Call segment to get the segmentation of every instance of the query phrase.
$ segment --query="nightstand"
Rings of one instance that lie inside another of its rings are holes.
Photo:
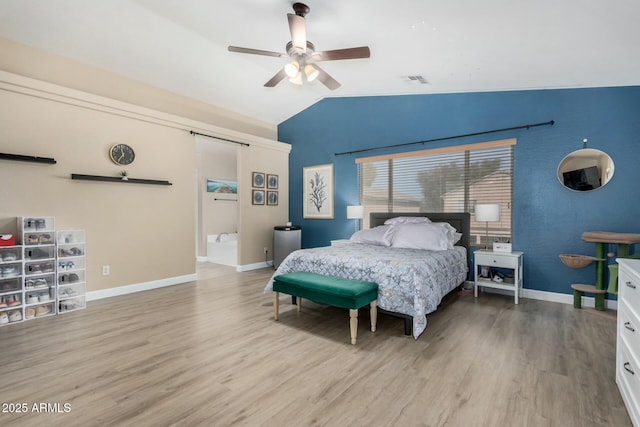
[[[490,250],[476,250],[474,254],[474,297],[478,297],[478,287],[483,287],[514,291],[515,304],[518,304],[519,293],[522,286],[523,264],[523,252],[515,251],[509,253],[505,252],[494,252]],[[497,268],[504,269],[509,269],[513,271],[513,278],[507,277],[501,282],[496,282],[490,277],[480,277],[481,266],[488,266],[490,271]]]

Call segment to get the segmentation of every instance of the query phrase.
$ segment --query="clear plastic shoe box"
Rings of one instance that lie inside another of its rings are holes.
[[[60,230],[56,234],[58,263],[57,268],[58,302],[58,313],[64,313],[81,309],[86,308],[86,273],[85,234],[84,230]]]
[[[23,271],[22,250],[22,246],[0,246],[0,326],[21,321],[23,318],[23,296],[22,279]]]
[[[16,246],[0,246],[0,326],[27,320],[59,314],[86,308],[86,281],[85,234],[84,230],[56,230],[54,216],[25,216],[17,218]]]

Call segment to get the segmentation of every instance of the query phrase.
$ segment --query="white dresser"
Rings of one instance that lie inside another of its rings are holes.
[[[634,426],[640,426],[640,259],[626,259],[618,258],[619,267],[618,288],[617,342],[616,349],[616,381],[630,417]]]

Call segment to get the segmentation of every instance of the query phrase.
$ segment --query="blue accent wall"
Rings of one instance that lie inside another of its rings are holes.
[[[292,144],[290,159],[290,221],[302,227],[302,244],[304,248],[328,245],[332,239],[348,238],[354,231],[353,220],[346,220],[346,206],[358,203],[357,169],[354,158],[374,155],[511,138],[518,138],[514,156],[513,207],[513,248],[524,252],[524,288],[571,294],[570,283],[595,283],[595,264],[578,270],[568,268],[561,263],[558,255],[562,253],[595,254],[595,245],[581,240],[582,231],[640,232],[640,87],[627,87],[494,92],[372,97],[326,98],[278,125],[278,140]],[[559,183],[556,172],[558,164],[569,152],[582,148],[582,138],[589,138],[588,147],[608,152],[615,164],[615,176],[606,186],[595,191],[583,193],[568,190]],[[304,220],[302,212],[302,167],[333,163],[335,170],[334,220]],[[541,122],[555,120],[555,125],[452,140],[352,155],[334,156],[339,152],[418,141]],[[617,251],[615,245],[608,250]]]

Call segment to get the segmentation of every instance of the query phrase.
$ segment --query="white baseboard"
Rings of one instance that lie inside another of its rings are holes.
[[[206,256],[197,256],[196,259],[197,262],[208,262],[208,257]]]
[[[259,269],[265,268],[274,266],[273,265],[273,261],[271,260],[269,261],[263,262],[245,265],[237,265],[236,267],[236,271],[239,272],[244,272]]]
[[[196,281],[197,277],[196,273],[187,275],[140,283],[122,286],[100,290],[87,292],[86,297],[87,301],[89,301],[118,296],[169,286],[195,281]]]
[[[535,299],[547,301],[558,302],[566,304],[573,305],[573,294],[556,293],[529,289],[522,289],[522,296],[525,298]],[[582,306],[586,308],[595,308],[595,298],[583,296],[581,300]],[[618,307],[617,300],[609,300],[605,299],[605,309],[617,310]]]
[[[561,303],[571,305],[573,305],[573,294],[566,294],[522,288],[519,297],[524,298]],[[589,308],[595,308],[595,298],[583,296],[582,299],[582,307]],[[507,295],[513,295],[512,291],[490,288],[483,288],[483,292],[495,293]],[[605,300],[605,309],[617,310],[617,301],[613,300]]]
[[[94,291],[87,292],[86,297],[87,301],[96,300],[154,289],[185,283],[198,280],[196,273],[187,275],[180,276],[153,281],[134,284]],[[573,295],[544,291],[534,290],[525,288],[521,290],[519,297],[524,298],[555,302],[566,304],[573,305]],[[244,272],[263,268],[272,267],[272,260],[271,263],[265,262],[236,266],[236,271],[240,272]],[[595,308],[595,299],[591,297],[582,296],[582,306],[586,308]],[[513,292],[499,289],[486,288],[482,291],[507,295],[513,295]],[[611,300],[605,300],[605,309],[617,310],[617,301]],[[473,282],[467,281],[473,289]]]

